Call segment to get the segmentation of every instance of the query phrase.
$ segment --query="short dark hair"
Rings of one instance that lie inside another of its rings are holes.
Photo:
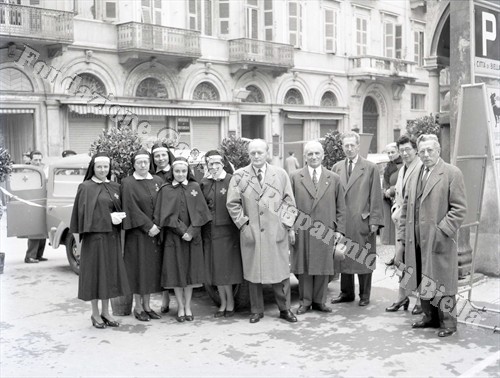
[[[417,144],[416,139],[412,136],[405,134],[401,136],[400,136],[396,143],[398,148],[398,150],[400,146],[405,144],[410,143],[415,150],[417,150]]]
[[[295,153],[292,151],[291,151],[287,154],[292,155]]]
[[[64,150],[62,153],[62,157],[64,158],[68,156],[74,155],[78,154],[75,151],[71,150]]]
[[[34,154],[35,155],[39,155],[43,156],[43,155],[40,151],[36,150],[35,150],[31,152],[30,155],[30,159],[33,159]]]

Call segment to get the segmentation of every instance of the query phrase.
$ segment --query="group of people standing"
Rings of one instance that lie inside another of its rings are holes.
[[[109,313],[108,299],[133,292],[135,301],[134,316],[143,321],[161,318],[150,306],[150,294],[173,287],[177,301],[176,319],[180,322],[193,320],[191,301],[193,288],[207,282],[218,287],[221,303],[213,317],[233,316],[235,308],[232,285],[248,280],[251,308],[250,323],[257,323],[264,317],[263,284],[271,284],[282,319],[294,323],[298,320],[290,308],[290,273],[297,275],[299,282],[299,316],[309,311],[332,312],[326,303],[328,283],[333,274],[340,273],[340,295],[330,303],[352,302],[356,298],[354,275],[358,275],[360,307],[370,304],[372,273],[376,266],[376,232],[384,225],[383,196],[378,167],[359,155],[360,138],[357,133],[349,132],[342,135],[342,145],[346,158],[334,165],[331,171],[322,166],[324,151],[320,142],[312,141],[305,144],[304,155],[307,165],[288,174],[282,169],[268,163],[269,151],[267,142],[257,138],[248,144],[250,164],[233,172],[226,158],[214,150],[205,155],[208,173],[198,185],[185,159],[173,157],[166,145],[156,144],[150,152],[138,151],[133,158],[135,172],[119,185],[109,181],[111,159],[101,152],[92,158],[84,181],[77,191],[70,232],[79,233],[82,243],[79,299],[92,301],[92,323],[99,328],[119,326]],[[465,195],[462,173],[439,158],[440,148],[436,136],[422,135],[417,142],[405,135],[395,144],[404,162],[403,168],[390,173],[396,177],[393,216],[398,243],[394,260],[396,265],[403,270],[398,299],[387,311],[396,311],[401,307],[408,308],[410,292],[422,296],[423,319],[413,324],[414,328],[439,327],[439,336],[449,336],[457,330],[452,318],[457,282],[456,233],[465,216]],[[424,277],[435,281],[440,291],[423,295],[419,286]],[[124,257],[121,256],[120,227],[125,229]],[[169,292],[165,291],[161,312],[168,312]],[[418,153],[422,163],[414,162]],[[98,300],[103,302],[99,313]]]

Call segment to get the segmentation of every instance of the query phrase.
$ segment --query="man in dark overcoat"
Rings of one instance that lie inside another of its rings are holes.
[[[324,157],[323,146],[317,141],[310,141],[304,147],[304,156],[307,162],[307,166],[291,174],[291,182],[299,215],[294,227],[297,233],[294,245],[291,249],[291,271],[299,277],[299,307],[297,311],[298,316],[312,309],[324,312],[332,312],[331,308],[325,305],[326,300],[329,276],[334,274],[333,258],[336,241],[345,234],[345,200],[340,178],[337,174],[328,170],[321,165]]]
[[[403,253],[405,257],[404,268],[409,277],[407,284],[411,288],[418,288],[424,315],[421,321],[413,323],[412,328],[425,328],[430,327],[439,328],[438,337],[451,336],[457,330],[456,298],[458,279],[457,233],[466,215],[466,202],[465,187],[462,173],[458,168],[444,162],[440,157],[440,145],[436,135],[422,135],[417,139],[418,154],[423,164],[418,175],[414,175],[407,185],[396,238],[402,243],[396,252],[395,263],[401,264]]]
[[[339,262],[341,275],[341,292],[338,298],[332,300],[332,303],[351,302],[355,300],[354,281],[354,274],[358,274],[359,286],[360,306],[367,306],[370,300],[372,273],[376,266],[376,232],[384,223],[380,176],[377,165],[359,156],[360,139],[359,134],[351,131],[342,135],[342,145],[346,158],[333,166],[332,171],[339,174],[344,191],[346,207],[346,225],[345,244],[347,248],[346,258]]]

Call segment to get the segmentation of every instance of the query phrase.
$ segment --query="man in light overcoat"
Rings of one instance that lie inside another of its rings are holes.
[[[408,184],[402,208],[397,237],[401,244],[396,252],[395,263],[401,264],[403,253],[405,257],[404,270],[410,274],[407,284],[411,288],[418,288],[424,315],[422,320],[412,324],[412,328],[439,328],[438,337],[446,337],[452,335],[457,330],[456,298],[458,283],[457,233],[466,215],[466,200],[465,187],[462,172],[456,167],[446,163],[440,157],[440,145],[436,135],[420,135],[417,141],[418,154],[423,164],[418,175],[413,176]],[[420,255],[421,265],[417,263]]]
[[[304,147],[304,156],[307,162],[307,166],[291,174],[292,189],[296,200],[299,215],[294,227],[297,233],[295,243],[291,249],[291,272],[297,275],[299,282],[299,307],[297,311],[298,315],[303,314],[311,309],[323,312],[332,312],[331,308],[325,305],[327,294],[329,276],[334,274],[334,249],[339,236],[345,235],[345,200],[340,178],[337,174],[328,170],[321,165],[324,157],[324,151],[322,145],[317,141],[310,141]]]
[[[339,175],[344,192],[346,207],[346,228],[345,241],[347,249],[346,258],[338,263],[341,273],[340,282],[341,293],[338,298],[332,300],[332,303],[351,302],[355,299],[354,273],[358,275],[359,286],[360,306],[367,306],[370,302],[372,273],[376,266],[376,233],[379,227],[383,227],[384,222],[380,175],[377,165],[359,156],[360,139],[359,134],[351,131],[342,135],[342,145],[346,158],[333,166],[332,171]]]
[[[230,181],[226,203],[229,214],[240,231],[240,242],[244,277],[249,283],[249,289],[251,309],[250,323],[257,323],[264,315],[264,306],[262,284],[272,284],[275,296],[280,312],[280,317],[290,322],[298,321],[290,310],[290,287],[289,244],[294,242],[295,236],[292,226],[295,220],[295,213],[287,211],[291,205],[295,210],[295,201],[289,178],[285,171],[281,168],[267,164],[268,146],[264,140],[256,139],[250,142],[248,147],[251,164],[236,171]]]

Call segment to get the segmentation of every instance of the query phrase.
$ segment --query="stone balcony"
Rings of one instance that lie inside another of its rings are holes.
[[[74,13],[64,11],[12,4],[0,3],[0,44],[8,43],[21,44],[29,41],[30,46],[36,47],[40,46],[48,48],[49,56],[54,56],[66,46],[74,42],[74,25],[73,21]]]
[[[129,22],[117,25],[118,37],[118,51],[121,64],[133,64],[138,61],[159,61],[169,64],[174,64],[181,69],[193,63],[201,56],[200,41],[200,33],[196,31],[155,25],[135,22]]]
[[[241,70],[266,70],[272,72],[273,76],[278,76],[290,70],[294,65],[294,49],[292,45],[257,40],[246,38],[233,39],[229,41],[229,62],[232,75]]]

